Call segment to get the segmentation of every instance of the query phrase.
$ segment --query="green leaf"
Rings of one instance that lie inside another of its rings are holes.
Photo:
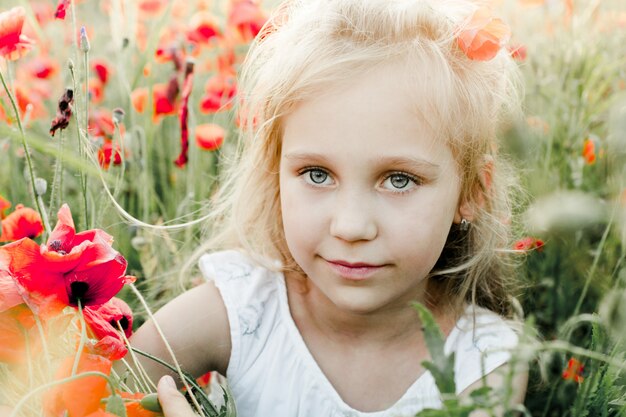
[[[443,394],[455,394],[454,363],[454,354],[446,355],[444,351],[445,340],[442,332],[428,309],[420,303],[415,302],[413,305],[419,315],[422,325],[425,342],[432,360],[422,362],[423,366],[430,371],[434,378],[439,391]]]
[[[116,394],[114,394],[108,397],[106,411],[112,414],[114,414],[120,417],[126,417],[126,408],[123,401],[122,397]]]

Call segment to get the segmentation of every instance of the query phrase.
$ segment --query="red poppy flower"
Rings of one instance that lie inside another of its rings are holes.
[[[160,116],[175,114],[177,110],[176,96],[178,95],[178,85],[174,76],[174,82],[157,84],[153,85],[153,102],[154,118],[156,119]],[[135,89],[131,94],[131,101],[136,111],[141,113],[144,111],[148,96],[148,89],[144,87]]]
[[[0,13],[0,55],[9,60],[17,60],[32,48],[33,44],[32,40],[22,33],[23,26],[25,18],[25,9],[20,6],[11,8],[7,11]]]
[[[103,144],[98,151],[98,161],[100,165],[103,169],[108,170],[112,161],[115,166],[121,165],[122,161],[122,156],[120,146],[116,142],[115,146],[111,140],[104,140]]]
[[[158,15],[165,7],[167,3],[163,0],[139,0],[139,7],[142,16],[153,16]]]
[[[23,303],[24,301],[17,283],[9,270],[9,261],[4,254],[0,251],[0,312],[3,312],[18,305]]]
[[[96,104],[101,103],[104,97],[104,85],[99,78],[89,78],[89,99],[91,103]]]
[[[196,381],[200,387],[204,387],[202,388],[209,386],[210,383],[212,378],[212,372],[208,372],[203,375],[197,378]]]
[[[251,42],[261,29],[267,20],[267,16],[260,7],[259,4],[251,0],[233,0],[230,13],[228,19],[228,25],[236,29],[244,42]]]
[[[519,44],[521,45],[513,45],[508,48],[509,52],[510,52],[513,59],[520,61],[525,61],[527,57],[527,47],[524,45]]]
[[[112,360],[118,360],[124,357],[128,351],[124,341],[119,332],[118,324],[123,330],[128,339],[132,334],[132,327],[133,317],[132,312],[126,303],[117,298],[112,298],[110,301],[100,306],[86,307],[84,311],[85,320],[91,331],[98,340],[97,344],[93,347],[93,351]]]
[[[98,78],[102,84],[106,84],[108,80],[111,73],[110,67],[106,61],[102,59],[94,59],[91,63],[91,68],[96,74]]]
[[[55,76],[59,71],[59,67],[58,63],[54,60],[48,57],[44,56],[37,56],[28,62],[25,66],[26,71],[30,73],[33,77],[41,79],[49,79]]]
[[[64,20],[66,16],[67,9],[69,8],[70,4],[70,0],[59,0],[57,6],[55,14],[55,18],[62,20]]]
[[[97,376],[89,376],[56,386],[46,393],[44,400],[44,415],[48,417],[58,417],[67,412],[69,417],[85,417],[101,408],[101,400],[109,395],[107,382],[104,378]],[[109,376],[113,362],[101,356],[83,353],[79,361],[77,374],[93,371],[101,372]],[[74,356],[66,358],[56,372],[55,379],[64,379],[71,375],[74,360]]]
[[[3,259],[8,259],[9,271],[16,277],[19,284],[27,290],[29,299],[35,307],[41,310],[40,314],[57,314],[65,305],[77,306],[79,298],[83,306],[103,304],[117,294],[124,284],[133,281],[133,277],[125,276],[126,264],[125,258],[111,247],[112,237],[98,229],[76,233],[68,205],[63,205],[58,214],[58,221],[46,244],[41,246],[27,238],[1,247],[0,252],[4,252]]]
[[[33,209],[22,206],[24,205],[18,204],[12,213],[9,214],[2,222],[2,232],[0,235],[0,242],[7,242],[16,241],[26,237],[34,238],[42,234],[44,230],[41,218],[38,212]]]
[[[578,383],[582,383],[584,379],[582,373],[584,369],[584,365],[577,359],[573,357],[569,359],[567,366],[562,375],[563,380],[570,380]]]
[[[0,219],[4,219],[5,218],[5,214],[4,213],[7,209],[11,207],[11,203],[0,195]]]
[[[196,126],[195,131],[196,143],[199,148],[210,151],[214,151],[222,146],[225,136],[225,130],[219,125],[210,123],[207,123]]]
[[[494,17],[488,8],[483,7],[476,11],[458,35],[457,42],[461,50],[472,60],[486,61],[495,57],[499,50],[510,39],[510,30],[501,19]]]
[[[208,79],[205,88],[205,94],[201,99],[200,110],[204,113],[214,113],[232,108],[233,103],[233,99],[236,93],[236,84],[235,75],[228,73],[222,73]]]
[[[517,241],[514,245],[514,249],[517,251],[529,251],[535,249],[538,251],[541,251],[545,243],[540,239],[532,237],[526,237]]]
[[[38,333],[34,327],[35,320],[32,312],[25,304],[21,303],[5,311],[0,312],[0,362],[16,364],[23,363],[27,360],[27,341],[28,347],[32,352],[37,344],[38,337]]]
[[[207,44],[214,38],[220,35],[220,31],[218,22],[214,15],[207,11],[199,11],[192,16],[190,23],[190,28],[187,32],[187,39],[191,42],[202,44]]]
[[[595,163],[596,159],[596,141],[592,138],[588,138],[584,141],[583,146],[582,155],[584,159],[586,164],[591,165]]]
[[[36,88],[39,87],[30,80],[29,81],[21,82],[15,86],[15,96],[22,118],[28,117],[29,120],[35,120],[48,117],[48,112],[45,105],[44,100],[50,92],[43,89]]]

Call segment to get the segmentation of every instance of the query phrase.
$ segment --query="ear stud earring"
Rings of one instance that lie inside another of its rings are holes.
[[[468,232],[471,223],[467,220],[464,218],[463,217],[460,223],[460,231],[466,232],[467,230]]]

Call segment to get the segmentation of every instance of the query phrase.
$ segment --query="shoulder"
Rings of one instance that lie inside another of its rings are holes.
[[[489,310],[476,306],[469,306],[448,337],[445,348],[447,353],[455,353],[455,376],[458,394],[474,383],[511,360],[513,352],[519,341],[519,330],[520,326],[516,323],[508,320]]]
[[[250,368],[261,354],[280,317],[280,293],[283,281],[279,263],[261,258],[257,259],[237,250],[229,250],[203,255],[199,260],[199,267],[205,279],[219,291],[227,314],[231,344],[230,358],[225,376],[233,383]]]

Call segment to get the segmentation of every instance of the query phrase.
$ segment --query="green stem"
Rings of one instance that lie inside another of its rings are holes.
[[[79,175],[80,181],[81,191],[83,198],[83,202],[84,230],[88,230],[88,208],[87,191],[87,187],[86,174],[82,169]],[[78,113],[75,114],[76,120],[76,125],[79,154],[81,160],[85,160],[85,152],[80,129],[80,122],[78,118]],[[77,82],[73,67],[70,67],[71,76],[72,76],[74,92],[78,92],[77,86]]]
[[[75,375],[78,369],[79,364],[82,352],[84,348],[85,342],[87,337],[86,332],[86,324],[84,318],[81,300],[78,298],[78,311],[79,319],[81,327],[81,335],[78,348],[76,354],[73,365],[71,376]]]
[[[572,316],[577,316],[582,306],[582,304],[586,295],[592,279],[595,273],[602,251],[607,239],[612,225],[616,210],[614,209],[610,219],[606,227],[600,242],[596,251],[592,265],[590,269],[584,286],[580,296],[577,303],[576,307]]]
[[[42,219],[45,217],[44,213],[37,198],[36,199],[37,194],[35,186],[35,175],[32,160],[30,154],[30,150],[28,145],[18,109],[14,97],[5,81],[5,79],[1,69],[0,70],[0,79],[10,101],[14,112],[20,134],[29,172],[31,190],[35,205]],[[45,232],[49,232],[49,228],[46,228]]]
[[[80,379],[88,377],[96,376],[104,378],[108,383],[111,389],[111,392],[115,392],[115,386],[109,377],[109,376],[101,372],[95,371],[82,372],[83,373],[65,378],[42,385],[31,391],[23,397],[20,400],[15,406],[12,411],[9,417],[17,417],[19,409],[33,396],[39,393],[55,386],[74,381]]]

